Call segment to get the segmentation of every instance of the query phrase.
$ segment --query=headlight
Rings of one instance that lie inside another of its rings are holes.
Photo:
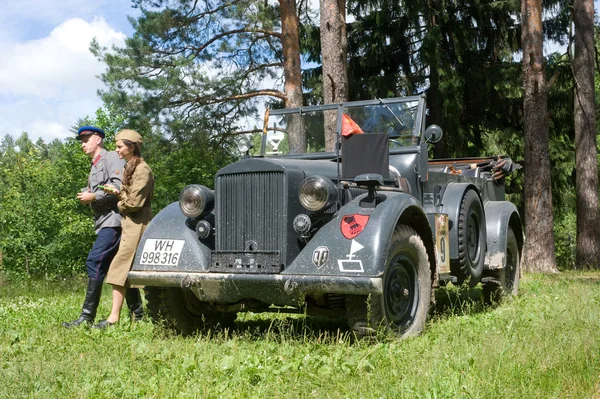
[[[335,184],[329,179],[319,176],[312,176],[307,178],[300,184],[299,191],[299,198],[302,205],[307,210],[315,212],[329,208],[336,202],[338,193]]]
[[[187,185],[181,192],[179,196],[179,203],[182,213],[189,218],[196,218],[203,214],[210,213],[214,207],[214,193],[209,189],[201,185]]]

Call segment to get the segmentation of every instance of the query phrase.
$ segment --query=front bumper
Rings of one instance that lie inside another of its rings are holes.
[[[321,294],[325,293],[336,294],[364,295],[371,294],[382,294],[383,290],[382,278],[376,277],[360,277],[309,275],[254,274],[207,273],[173,272],[131,271],[128,278],[130,283],[136,285],[168,287],[179,287],[192,290],[200,300],[207,302],[232,303],[243,299],[252,298],[268,304],[296,306],[301,306],[305,302],[306,294]]]

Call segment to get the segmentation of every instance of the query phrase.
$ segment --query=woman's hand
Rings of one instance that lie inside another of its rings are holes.
[[[98,187],[106,193],[109,194],[116,195],[120,194],[120,191],[116,188],[113,186],[109,184],[105,185],[99,185]]]

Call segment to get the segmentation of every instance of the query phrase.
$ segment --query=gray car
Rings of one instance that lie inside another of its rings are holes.
[[[448,282],[475,285],[482,282],[487,295],[517,294],[524,234],[517,208],[505,199],[504,176],[519,167],[506,157],[428,160],[428,148],[444,134],[438,126],[425,127],[426,97],[419,96],[267,111],[261,128],[247,138],[246,157],[220,170],[215,177],[214,190],[193,183],[182,190],[179,201],[168,206],[156,215],[142,238],[128,281],[145,286],[150,315],[162,318],[184,335],[203,327],[231,324],[238,312],[304,312],[309,315],[346,316],[350,327],[361,335],[383,328],[402,337],[418,334],[424,327],[431,301],[432,290]]]

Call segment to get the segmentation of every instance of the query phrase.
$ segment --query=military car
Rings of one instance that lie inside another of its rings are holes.
[[[246,156],[216,173],[213,189],[192,183],[181,191],[178,202],[170,204],[155,216],[142,237],[129,278],[131,284],[145,286],[149,315],[162,319],[183,335],[201,328],[229,325],[239,312],[300,312],[310,315],[347,317],[350,328],[363,335],[382,328],[400,336],[417,335],[424,327],[435,288],[447,283],[476,285],[481,282],[486,292],[501,295],[517,294],[524,234],[517,208],[505,199],[504,176],[518,166],[506,157],[445,159],[428,159],[429,147],[443,136],[442,129],[436,125],[426,126],[426,96],[416,96],[267,111],[255,134],[240,145]]]

